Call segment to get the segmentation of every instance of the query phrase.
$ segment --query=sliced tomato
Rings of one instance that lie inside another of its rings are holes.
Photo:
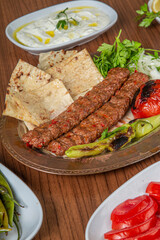
[[[124,239],[134,237],[149,230],[150,228],[154,227],[157,221],[157,219],[156,215],[153,215],[151,218],[144,222],[138,225],[136,225],[133,227],[126,228],[119,230],[113,230],[108,232],[104,234],[104,238],[110,240],[116,239],[114,240],[120,239]],[[133,238],[131,239],[133,240]]]
[[[157,214],[160,216],[160,201],[157,200],[158,208]]]
[[[147,187],[146,192],[147,193],[157,200],[160,201],[160,182],[150,182]]]
[[[147,207],[150,201],[150,197],[146,195],[141,195],[143,196],[139,196],[133,199],[129,199],[118,205],[112,212],[111,216],[111,220],[114,221],[118,222],[128,218],[131,217],[136,214],[140,211],[141,211]]]
[[[160,240],[160,218],[158,218],[155,226],[151,228],[147,231],[144,233],[138,235],[134,237],[134,240]],[[133,240],[133,238],[125,238],[125,240]]]
[[[141,223],[152,217],[158,210],[158,205],[156,201],[150,197],[150,200],[148,206],[140,211],[136,214],[129,218],[125,219],[122,221],[118,222],[114,220],[112,222],[112,229],[122,229],[127,227],[131,227],[133,226]]]

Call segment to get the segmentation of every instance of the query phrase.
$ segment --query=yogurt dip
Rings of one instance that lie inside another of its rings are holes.
[[[60,14],[59,18],[57,17],[59,12],[56,12],[49,15],[48,16],[24,25],[15,30],[13,34],[16,41],[26,46],[31,47],[42,47],[46,46],[46,47],[68,42],[75,39],[81,38],[88,35],[93,33],[103,28],[108,25],[110,21],[109,16],[95,7],[84,6],[82,7],[70,8],[65,11],[69,24],[63,28],[61,27],[57,27],[58,22],[62,20],[66,20],[65,14]]]

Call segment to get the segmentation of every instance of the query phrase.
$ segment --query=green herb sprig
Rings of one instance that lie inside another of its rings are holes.
[[[121,29],[118,35],[115,39],[115,41],[112,45],[105,43],[104,43],[96,50],[101,53],[99,54],[101,55],[94,55],[93,60],[103,77],[106,77],[108,72],[111,68],[120,67],[124,68],[124,67],[128,68],[132,73],[133,71],[133,67],[130,67],[134,64],[135,65],[134,70],[138,68],[137,67],[138,61],[142,53],[146,51],[153,51],[154,53],[155,54],[147,53],[155,58],[159,58],[158,53],[160,51],[151,49],[145,49],[141,47],[141,43],[140,43],[136,41],[131,41],[127,39],[123,40],[121,43],[120,38],[120,36],[122,31]]]
[[[122,31],[121,29],[118,35],[115,39],[115,41],[112,45],[104,43],[99,47],[97,51],[101,53],[100,54],[99,56],[95,55],[93,58],[93,60],[99,70],[103,76],[104,77],[106,77],[108,72],[111,68],[120,67],[127,67],[132,61],[135,63],[137,63],[140,55],[144,50],[144,48],[141,48],[141,43],[135,41],[131,41],[127,39],[123,40],[121,43],[120,38],[120,36]]]
[[[74,25],[78,25],[79,23],[77,20],[71,17],[72,18],[68,18],[68,16],[66,12],[68,9],[67,7],[66,9],[65,9],[57,14],[57,18],[65,17],[64,18],[64,19],[58,21],[56,27],[58,29],[63,29],[67,30],[69,26]]]
[[[141,19],[142,20],[139,25],[140,27],[144,27],[146,28],[150,26],[153,21],[154,20],[158,17],[160,17],[160,11],[156,13],[148,11],[148,7],[146,3],[139,8],[141,9],[136,11],[136,12],[138,15],[136,19],[137,21]]]

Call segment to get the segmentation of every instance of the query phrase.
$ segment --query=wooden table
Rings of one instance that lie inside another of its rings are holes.
[[[43,210],[44,215],[42,227],[35,237],[34,240],[58,240],[62,239],[67,240],[80,240],[84,239],[86,225],[90,217],[95,210],[102,202],[105,199],[120,186],[136,174],[150,165],[160,160],[160,154],[157,154],[145,160],[127,167],[101,174],[85,176],[58,176],[37,171],[25,166],[18,162],[8,154],[4,148],[0,144],[0,161],[18,176],[30,187],[40,200]],[[13,45],[5,36],[5,26],[16,18],[42,8],[48,7],[54,4],[64,2],[63,0],[8,0],[1,0],[0,3],[0,54],[0,97],[1,101],[0,108],[1,114],[4,107],[4,103],[7,84],[10,78],[12,72],[17,63],[20,58],[36,66],[37,62],[37,57],[28,53]],[[122,29],[121,39],[127,38],[132,40],[140,41],[145,48],[149,48],[160,49],[160,44],[159,40],[160,32],[160,26],[156,21],[147,29],[138,27],[135,20],[136,16],[136,10],[140,8],[140,5],[144,4],[144,0],[137,1],[123,0],[106,0],[105,2],[116,10],[119,16],[117,23],[108,31],[96,39],[75,49],[82,50],[85,46],[90,53],[94,53],[100,45],[104,42],[112,44],[120,29]]]

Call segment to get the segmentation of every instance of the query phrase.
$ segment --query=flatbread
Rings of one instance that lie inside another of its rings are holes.
[[[12,74],[8,85],[7,90],[5,101],[5,107],[3,113],[3,115],[14,117],[17,115],[18,120],[19,119],[23,119],[24,112],[24,108],[20,109],[20,104],[21,104],[17,98],[18,98],[18,96],[14,96],[19,93],[26,95],[26,93],[42,87],[51,81],[52,81],[51,76],[45,72],[20,59],[17,64]],[[18,108],[18,113],[14,112],[15,110],[16,112]],[[30,118],[30,115],[25,118]]]
[[[42,87],[32,91],[25,92],[25,94],[20,92],[16,92],[12,94],[8,95],[8,100],[7,105],[3,113],[3,115],[5,115],[13,117],[27,122],[34,125],[38,126],[43,123],[49,120],[54,118],[66,109],[73,101],[73,100],[61,81],[57,79],[55,79],[55,80],[43,86]]]
[[[20,59],[14,70],[12,74],[8,85],[7,92],[11,91],[14,92],[26,92],[31,91],[35,89],[39,88],[43,86],[51,81],[51,76],[45,72]]]
[[[53,78],[57,78],[62,80],[65,86],[68,90],[74,100],[78,98],[80,96],[82,96],[94,86],[96,85],[104,79],[103,77],[98,70],[93,61],[90,55],[86,49],[85,49],[81,51],[68,58],[57,64],[53,67],[46,70],[46,72],[50,74]]]
[[[52,51],[45,53],[40,53],[39,58],[39,62],[37,67],[40,69],[44,70],[44,71],[52,67],[56,64],[59,63],[68,58],[71,56],[72,56],[78,52],[75,50],[69,51],[61,50],[59,51]]]

